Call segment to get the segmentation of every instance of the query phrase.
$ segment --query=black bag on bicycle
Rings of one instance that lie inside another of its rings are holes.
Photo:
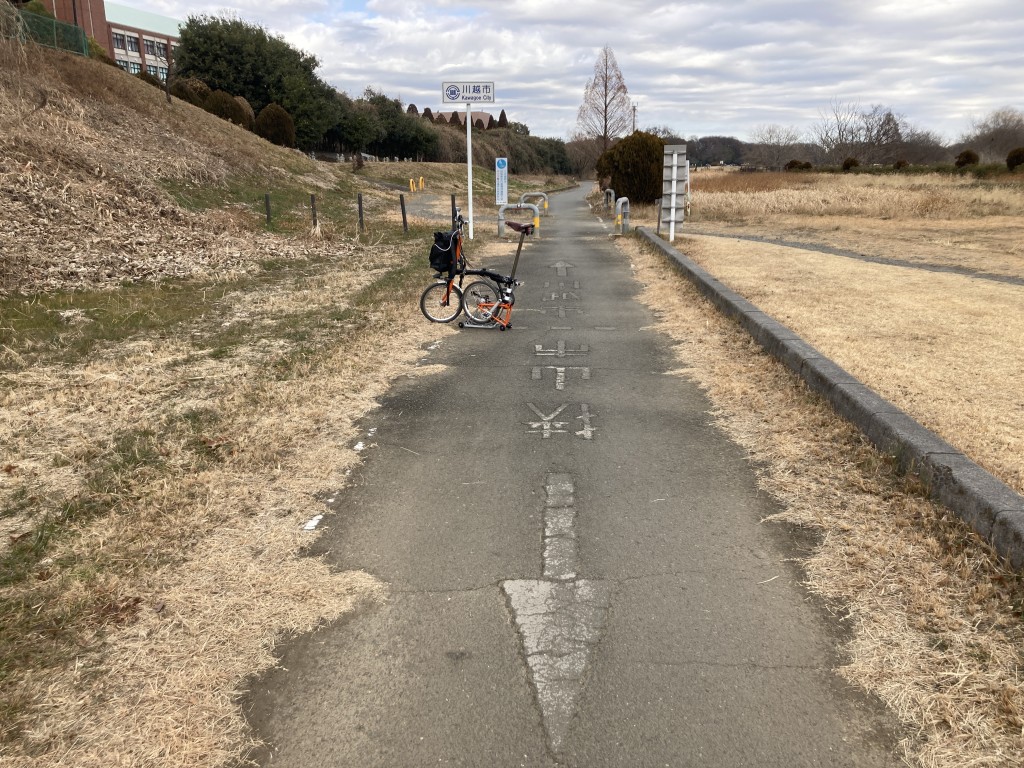
[[[430,250],[429,263],[431,268],[439,272],[447,272],[451,278],[461,266],[462,261],[458,229],[453,231],[439,232],[434,232],[434,243]]]

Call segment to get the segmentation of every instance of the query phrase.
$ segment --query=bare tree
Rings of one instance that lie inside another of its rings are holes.
[[[771,169],[781,169],[787,161],[794,159],[794,147],[801,142],[801,132],[796,127],[775,124],[757,125],[751,132],[752,143],[745,149],[744,156],[747,163]]]
[[[888,164],[900,160],[915,161],[910,155],[923,158],[936,156],[936,145],[940,143],[935,136],[912,126],[903,115],[897,114],[888,106],[874,105],[863,111],[858,104],[833,101],[827,111],[821,112],[819,120],[812,128],[811,133],[821,155],[821,161],[838,165],[848,157],[853,157],[865,164]]]
[[[863,123],[859,104],[852,102],[843,102],[835,99],[830,102],[828,110],[819,112],[819,120],[810,128],[813,138],[823,154],[823,160],[827,163],[839,165],[847,157],[856,156],[862,142],[863,132]]]
[[[902,158],[904,147],[904,135],[912,131],[904,116],[893,113],[891,108],[880,105],[872,105],[871,109],[861,114],[862,126],[861,147],[859,159],[863,162],[870,163],[890,164]]]
[[[671,143],[678,144],[685,143],[685,139],[682,132],[678,131],[671,127],[666,125],[660,126],[653,126],[645,128],[644,132],[654,135],[662,139],[667,143]]]
[[[910,126],[904,133],[902,151],[900,159],[912,164],[928,164],[950,161],[951,152],[944,142],[941,136],[934,132]]]
[[[632,126],[632,109],[626,85],[611,48],[606,45],[598,55],[594,68],[594,76],[586,85],[583,102],[578,111],[578,133],[585,137],[600,139],[603,152],[607,150],[613,138],[620,136]]]
[[[962,137],[962,141],[980,154],[985,162],[1002,162],[1011,150],[1024,145],[1024,112],[1008,106],[994,110],[983,119],[973,121],[972,130]]]

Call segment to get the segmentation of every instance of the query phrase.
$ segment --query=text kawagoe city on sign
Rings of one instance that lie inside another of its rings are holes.
[[[443,82],[442,87],[443,103],[495,103],[494,82]]]

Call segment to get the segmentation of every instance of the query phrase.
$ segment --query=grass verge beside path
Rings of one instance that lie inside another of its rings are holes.
[[[364,573],[331,573],[320,561],[297,556],[313,536],[302,525],[325,509],[319,495],[341,488],[358,455],[349,448],[357,436],[354,424],[397,377],[432,371],[419,363],[422,345],[450,331],[424,321],[415,307],[425,280],[425,234],[414,245],[354,248],[345,258],[285,268],[256,278],[206,286],[179,284],[160,319],[141,322],[160,289],[126,288],[115,311],[83,310],[62,332],[67,338],[52,354],[45,338],[52,313],[41,311],[37,336],[16,334],[2,376],[0,441],[6,446],[0,492],[5,549],[0,556],[0,743],[8,766],[209,766],[231,764],[248,746],[249,737],[235,698],[248,677],[274,663],[270,649],[283,632],[303,632],[383,595],[383,586]],[[116,291],[103,306],[117,305]]]
[[[794,331],[857,378],[924,424],[1020,493],[1024,493],[1024,357],[1024,286],[973,279],[965,276],[868,263],[769,244],[687,236],[676,245],[722,281]]]

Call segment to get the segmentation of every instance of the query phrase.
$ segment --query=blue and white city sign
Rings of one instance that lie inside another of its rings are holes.
[[[446,104],[495,103],[494,81],[488,82],[442,82],[442,101]]]

